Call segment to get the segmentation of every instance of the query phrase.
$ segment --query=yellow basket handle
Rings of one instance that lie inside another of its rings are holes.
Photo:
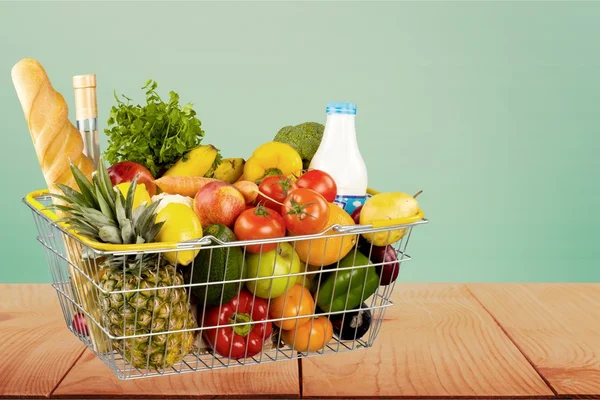
[[[157,242],[137,244],[117,244],[101,243],[80,235],[70,229],[66,223],[57,221],[61,218],[37,200],[38,198],[46,196],[51,192],[47,189],[32,192],[26,195],[25,202],[31,207],[37,210],[62,228],[85,245],[97,251],[110,252],[150,251],[171,250],[184,250],[195,243],[199,244],[201,240],[184,243],[170,242]],[[420,208],[416,214],[409,217],[393,219],[375,221],[370,225],[374,228],[379,228],[409,224],[420,221],[424,219],[424,213]],[[367,192],[372,195],[379,193],[378,191],[369,188]]]
[[[175,250],[186,246],[181,246],[176,242],[157,242],[137,244],[117,244],[103,243],[92,240],[77,233],[70,229],[66,223],[57,221],[61,218],[37,200],[39,198],[50,194],[49,189],[45,189],[32,192],[26,195],[25,202],[30,206],[46,216],[52,221],[64,229],[69,231],[69,234],[73,236],[85,245],[95,250],[107,252],[151,251],[156,250]]]

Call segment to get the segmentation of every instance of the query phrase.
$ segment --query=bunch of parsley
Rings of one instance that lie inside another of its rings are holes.
[[[122,94],[124,101],[120,100],[116,93],[114,95],[117,105],[112,107],[107,124],[110,129],[105,129],[109,144],[107,149],[104,153],[106,158],[111,165],[121,161],[132,161],[143,165],[150,170],[154,177],[158,177],[175,163],[190,150],[200,145],[205,132],[201,128],[201,121],[196,117],[196,113],[192,108],[192,104],[188,103],[182,107],[179,103],[179,95],[171,90],[169,94],[169,102],[164,102],[156,92],[157,84],[154,80],[148,80],[142,88],[146,95],[146,105],[131,105],[131,99]]]

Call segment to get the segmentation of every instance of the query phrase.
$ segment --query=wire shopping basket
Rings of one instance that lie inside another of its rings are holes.
[[[47,190],[28,194],[24,200],[32,211],[38,232],[37,240],[42,244],[67,327],[122,380],[256,364],[363,349],[372,346],[380,330],[386,308],[392,305],[390,298],[402,263],[411,259],[406,250],[414,226],[428,222],[421,211],[415,216],[392,224],[335,226],[320,234],[249,241],[227,240],[211,231],[200,240],[178,243],[148,243],[133,245],[116,245],[94,242],[69,230],[48,207],[52,202]],[[363,238],[374,233],[381,235],[397,235],[401,238],[387,247],[375,247]],[[192,262],[183,267],[176,260],[192,255]]]

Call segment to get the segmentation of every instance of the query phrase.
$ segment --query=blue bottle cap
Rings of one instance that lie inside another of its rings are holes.
[[[326,109],[326,114],[343,114],[356,115],[356,104],[347,102],[328,102]]]

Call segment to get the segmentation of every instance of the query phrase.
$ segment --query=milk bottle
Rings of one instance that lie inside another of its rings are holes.
[[[309,169],[317,169],[329,173],[335,181],[337,186],[337,195],[334,202],[350,214],[358,207],[365,203],[368,180],[366,166],[358,147],[355,127],[356,105],[352,103],[336,102],[327,104],[325,129],[321,143],[310,164]]]

